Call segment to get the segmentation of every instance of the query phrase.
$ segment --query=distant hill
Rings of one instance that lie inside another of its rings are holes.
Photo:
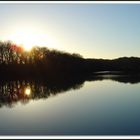
[[[136,57],[120,57],[122,58],[112,59],[114,60],[104,59],[86,59],[87,66],[87,68],[89,64],[89,68],[88,68],[89,70],[98,71],[120,71],[133,73],[134,72],[140,72],[140,58]]]

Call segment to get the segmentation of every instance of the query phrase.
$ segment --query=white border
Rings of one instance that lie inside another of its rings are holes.
[[[8,135],[10,136],[0,136],[0,139],[24,139],[22,138],[27,139],[47,139],[45,138],[50,139],[140,139],[140,136],[84,136],[86,135],[80,136],[12,136]]]
[[[34,3],[35,4],[46,4],[44,3],[49,4],[140,4],[140,1],[0,1],[0,5],[1,3],[5,4],[9,3],[10,4],[21,4],[25,3],[30,4]]]
[[[35,136],[36,135],[30,136],[24,136],[20,135],[22,136],[17,135],[13,136],[14,135],[6,135],[4,136],[0,136],[0,139],[24,139],[22,138],[27,139],[140,139],[140,136],[133,135],[135,136],[130,135],[124,136],[125,135],[121,136],[119,135],[109,136],[110,135],[106,136],[100,136],[102,135],[96,136],[87,136],[89,135],[74,136],[70,135],[64,136],[57,135],[59,136],[52,136],[54,135],[50,136],[51,135],[47,136],[37,136],[39,135]],[[0,4],[24,4],[22,3],[31,4],[46,4],[44,3],[49,4],[140,4],[140,1],[0,1]]]

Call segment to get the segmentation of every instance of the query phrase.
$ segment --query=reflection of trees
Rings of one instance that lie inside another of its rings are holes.
[[[120,82],[125,83],[135,84],[140,82],[140,75],[123,75],[121,76],[117,76],[110,79],[112,80]]]
[[[82,85],[83,81],[79,80],[80,81],[70,81],[63,83],[61,80],[61,83],[52,83],[45,81],[31,81],[21,80],[18,80],[14,81],[1,81],[0,84],[0,105],[1,107],[4,105],[8,107],[12,107],[13,105],[19,101],[23,104],[25,104],[29,102],[31,100],[45,99],[47,98],[55,95],[62,92],[73,89],[77,89],[81,87],[82,87]],[[26,96],[25,91],[27,87],[30,87],[31,91],[31,94]]]
[[[117,75],[113,74],[109,74],[109,75],[104,74],[102,75],[93,75],[91,76],[86,80],[90,81],[94,81],[101,80],[99,81],[109,79],[110,80],[119,82],[124,83],[126,83],[135,84],[140,82],[140,75],[138,74],[132,74],[134,75],[130,74],[123,74],[119,75],[115,74]]]
[[[140,82],[140,76],[136,75],[91,75],[87,76],[79,77],[75,78],[73,77],[69,79],[58,79],[58,81],[51,81],[35,79],[33,80],[9,80],[11,81],[5,80],[1,80],[0,83],[0,107],[4,106],[4,105],[8,107],[13,107],[16,103],[20,101],[22,104],[26,104],[31,100],[45,99],[63,92],[73,89],[78,89],[82,87],[85,81],[92,81],[103,80],[107,79],[120,82],[127,83],[135,84]],[[31,94],[27,95],[25,93],[25,89],[29,86],[31,90]]]

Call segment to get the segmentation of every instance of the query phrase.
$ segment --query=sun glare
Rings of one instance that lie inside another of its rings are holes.
[[[45,33],[41,32],[33,31],[32,29],[26,28],[28,29],[22,29],[14,31],[8,38],[10,40],[18,45],[21,45],[25,51],[29,51],[33,48],[32,47],[36,46],[40,46],[40,47],[44,46],[48,47],[53,48],[53,43],[52,41]]]

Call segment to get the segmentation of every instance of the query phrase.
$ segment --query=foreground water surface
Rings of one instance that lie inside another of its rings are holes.
[[[140,78],[124,77],[117,77],[117,79],[110,75],[100,78],[81,81],[70,82],[61,84],[50,84],[43,82],[43,83],[35,81],[1,81],[0,84],[0,135],[94,135],[139,135],[140,133],[140,91]]]

